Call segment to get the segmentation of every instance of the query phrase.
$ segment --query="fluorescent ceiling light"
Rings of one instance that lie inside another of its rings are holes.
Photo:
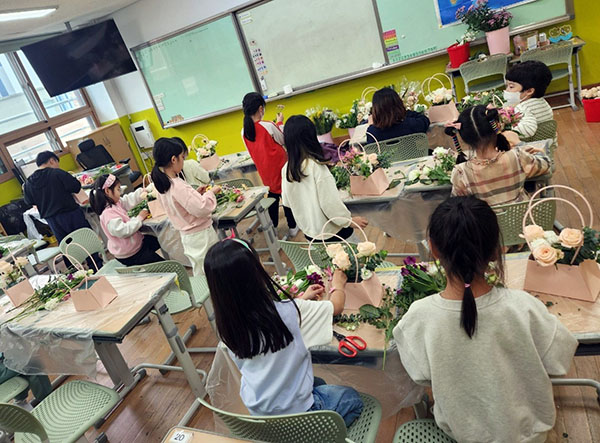
[[[49,8],[37,9],[33,9],[14,11],[0,12],[0,22],[10,21],[17,20],[39,18],[44,17],[52,13],[57,10],[57,7],[51,7]]]

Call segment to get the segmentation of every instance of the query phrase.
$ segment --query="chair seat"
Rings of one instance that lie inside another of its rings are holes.
[[[373,442],[375,441],[382,415],[382,409],[380,404],[375,398],[363,393],[359,393],[363,401],[363,409],[360,416],[356,420],[347,430],[348,439],[354,442]]]
[[[176,289],[176,288],[169,291],[164,299],[165,303],[168,307],[171,314],[174,314],[185,311],[193,307],[188,294],[185,290]]]
[[[112,259],[107,262],[101,267],[97,273],[99,275],[106,275],[117,274],[116,269],[116,268],[124,266],[123,264],[116,259]]]
[[[18,376],[14,376],[0,385],[0,403],[7,403],[15,397],[26,389],[27,389],[29,385],[26,379]]]
[[[116,405],[120,399],[118,394],[113,390],[97,384],[80,380],[76,380],[67,383],[54,391],[39,404],[32,412],[44,427],[49,437],[51,443],[57,442],[66,443],[75,441]],[[31,434],[17,433],[15,437],[15,443],[34,442],[39,442],[39,439]]]
[[[52,260],[58,255],[61,253],[60,248],[58,247],[47,247],[49,248],[42,249],[36,252],[37,257],[40,261],[36,264],[46,263]],[[33,260],[35,263],[35,256],[33,256]]]
[[[34,244],[33,246],[36,251],[43,248],[49,244],[44,240],[38,239],[36,239]]]
[[[552,76],[552,81],[566,77],[569,75],[569,72],[567,68],[563,68],[559,69],[551,70]]]
[[[436,424],[433,419],[417,419],[404,423],[397,431],[393,440],[394,443],[410,443],[414,442],[425,443],[456,443],[456,441],[443,432]]]
[[[190,276],[190,282],[192,286],[195,300],[197,304],[202,304],[209,298],[210,294],[207,282],[205,276]]]
[[[490,90],[503,87],[505,83],[504,79],[500,78],[501,79],[487,81],[469,85],[469,92],[478,92]]]

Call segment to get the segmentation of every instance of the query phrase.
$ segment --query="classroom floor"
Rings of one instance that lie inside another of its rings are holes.
[[[160,442],[170,428],[178,422],[193,401],[193,397],[182,373],[173,373],[163,376],[157,371],[149,370],[148,374],[118,407],[116,411],[100,430],[113,442]],[[570,185],[584,193],[594,208],[594,228],[600,228],[600,124],[586,124],[583,109],[573,113],[569,107],[554,112],[558,122],[559,148],[556,157],[556,170],[553,183]],[[557,416],[555,428],[549,433],[548,442],[575,443],[600,442],[600,407],[594,389],[562,386],[554,388]],[[122,353],[131,366],[144,362],[159,363],[169,354],[169,347],[155,318],[151,323],[136,327],[120,346]],[[198,326],[198,331],[189,342],[188,346],[215,346],[216,339],[208,323],[204,312],[191,311],[173,316],[182,334],[192,322]],[[600,356],[587,357],[576,357],[568,376],[600,380]],[[414,418],[413,409],[407,408],[396,415],[383,420],[380,425],[377,442],[391,442],[396,429],[403,423]],[[384,236],[377,228],[367,228],[370,240],[392,252],[414,252],[398,240]],[[188,426],[209,430],[215,429],[212,414],[203,408],[194,417]],[[578,227],[574,214],[560,207],[557,218],[566,226]],[[192,357],[198,368],[210,371],[212,354],[196,354]],[[110,380],[99,362],[97,383],[111,385]],[[100,432],[92,429],[86,435],[91,441]],[[286,227],[282,213],[279,233],[284,234]],[[257,247],[264,245],[261,234],[256,234]],[[561,191],[558,195],[571,196]]]

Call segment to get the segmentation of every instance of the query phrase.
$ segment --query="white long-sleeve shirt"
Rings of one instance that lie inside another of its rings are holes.
[[[515,111],[521,113],[522,117],[518,125],[512,129],[524,137],[532,137],[537,131],[539,123],[551,120],[553,120],[553,110],[544,98],[531,98],[521,102],[515,106]]]
[[[325,223],[331,218],[338,217],[351,218],[351,213],[342,201],[336,186],[335,180],[326,165],[320,164],[311,159],[306,159],[302,166],[303,177],[300,182],[288,182],[287,177],[287,162],[281,170],[282,180],[282,204],[291,209],[298,226],[303,233],[313,238],[318,238]],[[324,235],[325,240],[343,228],[349,226],[350,222],[338,221],[327,224],[325,231],[328,235]]]
[[[541,301],[523,291],[500,288],[493,288],[489,293],[475,299],[478,313],[476,333],[470,339],[460,324],[461,301],[444,299],[438,294],[415,301],[393,331],[403,365],[412,379],[417,383],[431,386],[435,401],[433,414],[439,427],[459,442],[490,443],[544,442],[547,431],[554,427],[555,411],[551,381],[547,375],[565,375],[568,371],[578,342]]]
[[[208,185],[210,182],[210,177],[208,172],[201,166],[199,162],[193,159],[188,159],[184,161],[183,170],[184,180],[189,184],[196,187],[204,185]]]

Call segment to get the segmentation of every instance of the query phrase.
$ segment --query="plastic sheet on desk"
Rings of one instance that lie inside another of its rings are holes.
[[[170,221],[165,215],[156,219],[150,219],[144,222],[140,231],[143,233],[150,233],[156,236],[162,249],[169,255],[169,259],[177,261],[188,267],[192,267],[190,260],[184,253],[180,233],[173,226]]]

